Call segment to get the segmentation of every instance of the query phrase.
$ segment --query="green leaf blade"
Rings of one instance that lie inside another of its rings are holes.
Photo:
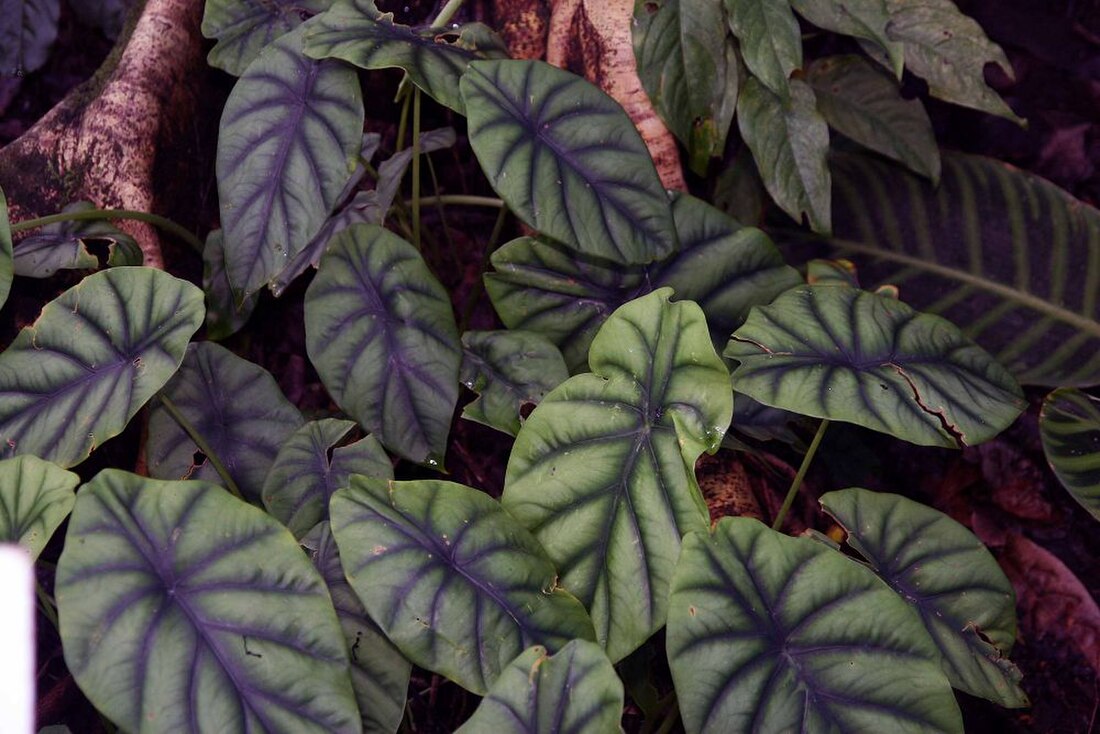
[[[530,647],[508,665],[469,720],[457,730],[458,734],[475,734],[492,731],[501,734],[603,734],[622,731],[619,724],[624,702],[623,685],[610,661],[599,646],[586,640],[573,640],[552,656],[541,646]]]
[[[360,732],[360,722],[348,674],[348,660],[343,637],[322,579],[287,531],[258,508],[250,507],[207,482],[163,482],[107,469],[82,488],[77,499],[57,573],[57,602],[66,663],[83,691],[95,705],[123,729],[136,732],[220,730],[243,731]]]
[[[541,541],[561,571],[563,584],[580,598],[592,613],[598,636],[613,661],[624,658],[664,623],[668,582],[685,532],[705,527],[709,517],[693,473],[694,462],[702,452],[715,450],[732,415],[732,396],[725,367],[714,351],[701,310],[692,302],[669,303],[670,290],[662,289],[624,305],[605,323],[591,345],[590,362],[593,372],[574,376],[550,393],[528,418],[519,433],[508,464],[502,503]]]
[[[1052,392],[1044,401],[1040,415],[1040,434],[1047,459],[1054,473],[1073,498],[1095,518],[1100,520],[1100,400],[1077,389],[1060,389]]]
[[[263,48],[300,25],[304,15],[314,15],[326,10],[330,0],[270,0],[263,2],[238,2],[234,0],[206,0],[201,27],[202,36],[217,41],[207,56],[208,63],[235,76],[241,76],[250,63],[258,57]]]
[[[591,622],[581,603],[557,585],[555,568],[537,541],[489,496],[467,487],[443,481],[387,482],[357,476],[331,499],[332,527],[349,581],[371,616],[403,654],[416,664],[444,675],[472,692],[484,694],[512,659],[534,643],[558,650],[573,638],[593,639]]]
[[[95,269],[100,267],[100,261],[87,247],[87,241],[106,242],[108,247],[107,265],[142,265],[143,255],[136,241],[107,221],[89,221],[71,220],[45,225],[40,232],[23,238],[13,250],[15,274],[23,277],[42,278],[50,277],[62,269]],[[76,202],[65,207],[61,213],[69,213],[96,210],[95,205],[89,202]]]
[[[32,562],[43,551],[54,532],[69,514],[75,501],[75,490],[80,481],[77,475],[32,455],[0,460],[0,542],[17,543],[29,552]]]
[[[768,405],[807,415],[854,423],[918,444],[958,448],[987,440],[1008,426],[1025,407],[1020,388],[1004,368],[944,319],[917,312],[894,299],[842,286],[804,286],[784,293],[772,305],[758,308],[732,337],[724,355],[741,363],[733,373],[734,389]]]
[[[741,54],[748,69],[759,82],[774,94],[785,100],[788,96],[789,77],[793,71],[802,67],[802,44],[800,28],[787,0],[725,0],[731,30],[740,43]]]
[[[646,147],[624,110],[601,90],[576,76],[540,61],[474,61],[460,83],[467,106],[470,142],[493,188],[519,218],[544,234],[580,252],[624,264],[647,263],[671,253],[677,243],[668,199]]]
[[[267,285],[319,232],[350,177],[360,149],[364,114],[360,89],[354,70],[334,61],[313,61],[302,55],[303,26],[271,43],[241,77],[226,103],[219,129],[216,169],[225,245],[225,271],[238,302]]]
[[[14,275],[13,250],[12,234],[10,226],[7,202],[4,193],[0,188],[0,309],[5,304],[9,294]]]
[[[331,397],[385,446],[413,462],[442,467],[453,410],[457,402],[461,347],[449,296],[411,244],[376,225],[353,225],[335,235],[306,294],[305,309],[307,351]]]
[[[790,80],[790,97],[785,101],[755,79],[749,79],[743,84],[739,101],[738,121],[741,133],[752,154],[766,188],[778,205],[800,224],[804,213],[814,231],[824,233],[831,232],[831,179],[827,161],[829,139],[826,121],[817,110],[814,92],[809,85],[798,79]]]
[[[890,14],[885,0],[790,0],[792,8],[804,18],[820,28],[871,41],[887,54],[892,72],[897,79],[901,77],[904,61],[904,46],[889,37]]]
[[[954,687],[1007,707],[1028,706],[1028,699],[1019,686],[1021,673],[1007,658],[1016,638],[1015,597],[1013,587],[989,551],[969,530],[942,513],[900,496],[854,488],[827,493],[820,498],[821,505],[848,533],[848,544],[867,560],[873,570],[920,614],[921,620],[943,655],[943,670]]]
[[[4,456],[31,453],[65,467],[80,463],[102,442],[120,433],[142,405],[166,383],[181,363],[188,342],[203,320],[202,292],[197,287],[156,269],[123,267],[93,274],[46,305],[35,323],[22,330],[0,359],[0,440]]]
[[[749,518],[722,518],[712,533],[698,532],[687,535],[672,584],[667,640],[668,656],[686,732],[765,731],[804,732],[845,731],[963,732],[961,717],[949,685],[939,668],[937,652],[915,613],[870,572],[831,549],[807,539],[786,537]]]

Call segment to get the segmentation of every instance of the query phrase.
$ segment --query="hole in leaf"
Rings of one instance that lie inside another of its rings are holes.
[[[656,13],[660,8],[659,4],[655,2],[647,2],[644,6],[645,12],[650,15]]]
[[[520,417],[524,420],[526,420],[536,407],[536,404],[528,401],[523,403],[520,407],[519,412]]]
[[[204,465],[207,460],[207,457],[201,450],[197,450],[193,453],[192,460],[193,463],[196,467]]]

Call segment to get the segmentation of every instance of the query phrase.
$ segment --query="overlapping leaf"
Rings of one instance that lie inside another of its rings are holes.
[[[452,415],[457,401],[461,348],[449,297],[413,246],[388,231],[372,225],[353,225],[335,236],[305,297],[306,340],[309,356],[333,399],[387,447],[409,460],[441,467]]]
[[[473,62],[461,81],[461,90],[468,109],[469,141],[491,184],[517,216],[538,231],[583,253],[625,264],[643,264],[669,255],[677,244],[669,202],[647,148],[624,110],[601,90],[580,77],[542,62],[505,60]]]
[[[44,65],[49,55],[50,49],[57,37],[60,12],[60,0],[0,0],[0,18],[4,19],[0,26],[0,74],[8,76],[21,76],[37,70]]]
[[[722,518],[712,533],[698,532],[687,535],[672,585],[667,634],[668,657],[686,732],[774,731],[793,732],[850,731],[963,732],[962,719],[947,680],[939,667],[939,655],[915,612],[868,570],[813,540],[784,536],[749,518]]]
[[[580,602],[558,585],[555,567],[537,541],[490,496],[464,486],[442,481],[390,482],[353,475],[349,488],[338,491],[331,500],[332,525],[348,580],[373,619],[402,653],[416,664],[443,675],[475,693],[484,694],[510,662],[525,649],[537,643],[555,651],[574,638],[593,639],[592,623]]]
[[[17,543],[29,552],[32,561],[38,557],[57,528],[68,515],[75,500],[74,490],[81,481],[77,475],[32,455],[27,455],[0,460],[0,543]]]
[[[346,645],[324,583],[290,534],[265,512],[238,501],[217,486],[204,482],[164,482],[106,469],[79,492],[57,571],[56,594],[66,664],[87,697],[123,730],[135,732],[214,731],[360,732],[359,716],[350,683]]]
[[[624,701],[623,685],[606,655],[598,645],[584,640],[573,640],[551,657],[541,645],[527,649],[507,666],[469,720],[456,731],[460,734],[479,734],[486,731],[501,734],[606,734],[623,731],[619,725]]]
[[[733,373],[734,388],[763,403],[806,415],[851,422],[918,444],[959,448],[988,440],[1012,423],[1026,405],[1019,387],[1006,370],[945,319],[917,312],[895,299],[843,286],[804,286],[786,292],[769,306],[758,307],[732,337],[724,355],[741,363]]]
[[[93,269],[101,267],[100,260],[86,247],[90,241],[105,242],[108,254],[105,266],[142,265],[143,255],[136,241],[107,221],[97,220],[88,221],[70,220],[46,225],[40,231],[21,240],[13,251],[15,274],[26,277],[43,278],[50,277],[60,269]],[[69,213],[95,210],[95,205],[89,202],[77,202],[64,208],[62,213]]]
[[[727,39],[728,32],[721,4],[710,0],[635,0],[632,31],[639,76],[647,94],[662,118],[687,149],[691,167],[698,174],[705,175],[710,157],[722,155],[727,134],[734,114],[739,84],[739,71],[736,53]]]
[[[224,239],[222,229],[209,232],[203,251],[203,287],[206,298],[206,317],[207,337],[212,340],[222,340],[235,333],[247,323],[259,299],[259,293],[248,294],[238,306],[225,271],[224,250]]]
[[[988,550],[969,530],[942,513],[901,496],[860,489],[850,489],[826,493],[820,499],[821,505],[848,533],[847,542],[896,593],[917,610],[924,625],[943,656],[943,670],[954,687],[1009,707],[1027,706],[1028,700],[1019,686],[1020,672],[1007,658],[1016,637],[1015,596],[1012,585]]]
[[[1056,475],[1074,499],[1100,521],[1100,400],[1077,389],[1060,389],[1052,392],[1044,401],[1040,416],[1040,432],[1046,457]]]
[[[205,37],[216,41],[207,58],[209,64],[236,76],[241,76],[249,64],[258,57],[264,47],[301,24],[307,17],[324,11],[330,4],[330,0],[212,0],[206,0],[201,30]]]
[[[679,299],[696,301],[703,309],[715,343],[724,344],[730,332],[742,323],[752,305],[769,303],[777,294],[801,282],[797,272],[785,265],[781,256],[765,235],[755,228],[743,227],[708,204],[687,194],[678,194],[672,203],[680,248],[667,259],[646,267],[627,268],[607,262],[579,257],[564,248],[530,238],[521,238],[500,248],[491,259],[495,271],[485,275],[486,288],[501,319],[509,328],[530,330],[542,334],[562,349],[567,364],[574,372],[585,368],[592,337],[606,318],[622,304],[658,287],[671,286]]]
[[[984,82],[984,68],[987,63],[996,63],[1010,78],[1014,76],[1013,68],[1001,48],[990,40],[974,20],[962,14],[952,0],[926,0],[916,3],[905,0],[885,0],[890,16],[888,31],[890,38],[903,44],[906,68],[927,81],[930,94],[946,101],[980,110],[1022,123],[998,94]]]
[[[887,283],[899,286],[903,299],[916,308],[945,316],[991,353],[1023,383],[1081,387],[1100,383],[1100,240],[1100,213],[1050,183],[991,159],[950,153],[943,155],[943,176],[938,189],[888,163],[862,156],[845,155],[833,157],[835,239],[793,253],[799,257],[814,256],[847,257],[855,262],[866,287]],[[786,234],[774,233],[781,243],[795,244]]]
[[[93,274],[46,305],[34,324],[24,328],[0,357],[0,446],[4,455],[32,453],[65,467],[81,463],[96,446],[121,432],[140,407],[167,382],[181,362],[188,341],[203,321],[202,292],[197,288],[160,270],[124,267]]]
[[[243,359],[213,342],[198,342],[190,345],[179,371],[161,392],[173,403],[171,409],[159,401],[150,414],[146,452],[150,475],[163,479],[201,479],[220,484],[224,482],[213,462],[194,441],[188,430],[195,430],[219,460],[247,499],[256,501],[260,499],[266,475],[281,448],[304,421],[298,409],[285,398],[272,376],[260,366]],[[177,410],[187,425],[182,425],[174,415]]]
[[[889,37],[889,25],[890,17],[885,0],[790,0],[790,4],[799,15],[820,28],[867,40],[876,44],[888,57],[894,76],[901,78],[904,61],[904,49],[902,44]]]
[[[328,522],[324,522],[317,525],[302,542],[310,549],[313,562],[327,584],[348,648],[352,683],[362,720],[364,734],[392,734],[397,731],[403,717],[412,666],[389,641],[368,616],[365,609],[346,579],[337,547]]]
[[[464,350],[460,378],[467,388],[479,394],[478,398],[464,407],[462,416],[516,436],[520,428],[520,415],[523,407],[535,405],[551,390],[568,378],[569,373],[559,350],[544,337],[536,333],[513,330],[466,333],[461,336]]]
[[[351,473],[389,480],[393,475],[391,463],[377,440],[370,436],[345,444],[345,440],[355,426],[355,422],[335,419],[308,422],[288,437],[282,445],[264,481],[262,496],[265,507],[297,537],[302,537],[328,516],[328,502],[335,490],[347,485]]]
[[[671,289],[662,289],[620,307],[605,323],[592,343],[589,359],[593,372],[574,376],[546,396],[522,426],[508,462],[503,505],[535,534],[559,568],[564,586],[579,596],[593,616],[598,638],[614,661],[624,658],[665,623],[668,585],[684,532],[706,527],[709,517],[692,469],[700,453],[717,449],[732,414],[732,398],[727,370],[713,349],[701,309],[690,301],[670,303]]]
[[[848,55],[827,57],[814,61],[807,70],[806,79],[814,90],[819,111],[831,127],[863,146],[902,163],[910,169],[938,183],[941,169],[940,154],[928,116],[919,100],[907,100],[902,97],[898,83],[862,57]]]
[[[778,205],[800,223],[804,213],[815,231],[827,234],[831,229],[831,182],[827,159],[829,140],[827,124],[817,109],[813,89],[800,79],[790,80],[790,96],[785,100],[773,93],[761,83],[750,78],[742,86],[739,102],[738,124],[743,138],[750,149],[766,189]]]
[[[788,95],[788,79],[792,71],[802,67],[802,51],[801,30],[787,0],[724,0],[731,30],[740,43],[740,50],[746,66],[755,78],[774,94],[785,100]]]
[[[217,159],[217,177],[225,242],[225,269],[237,301],[265,286],[320,230],[352,174],[360,147],[364,113],[356,72],[335,61],[313,61],[302,55],[302,26],[268,46],[242,76],[226,102],[219,129]]]
[[[10,226],[7,203],[4,193],[0,188],[0,308],[4,305],[9,294],[14,274],[12,235]]]
[[[364,69],[402,68],[417,86],[437,101],[461,114],[467,113],[457,83],[471,60],[505,56],[502,42],[486,27],[479,24],[469,24],[454,31],[438,28],[414,28],[393,22],[393,13],[381,13],[372,0],[336,0],[331,9],[313,22],[307,35],[306,52],[312,58],[338,58]]]

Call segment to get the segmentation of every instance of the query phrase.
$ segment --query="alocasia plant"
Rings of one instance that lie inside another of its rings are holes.
[[[805,465],[772,529],[748,517],[712,520],[695,475],[695,462],[737,429],[783,425],[791,413],[822,419],[807,462],[831,420],[850,422],[919,444],[958,448],[992,438],[1025,408],[1016,378],[1044,384],[1095,385],[1097,361],[1075,358],[1097,342],[1095,214],[1047,184],[981,159],[939,154],[921,104],[902,99],[895,80],[904,67],[928,79],[934,95],[1012,116],[981,78],[981,63],[1004,57],[948,0],[912,7],[897,1],[638,0],[635,39],[642,80],[699,174],[741,136],[776,204],[830,239],[771,229],[790,254],[851,256],[874,291],[861,290],[851,264],[813,262],[804,281],[768,236],[688,193],[667,193],[633,123],[611,98],[579,77],[540,62],[504,59],[499,40],[484,26],[401,25],[369,0],[263,5],[209,0],[202,30],[217,40],[209,61],[239,76],[221,119],[217,171],[223,226],[204,245],[208,339],[229,337],[275,296],[302,299],[305,355],[333,403],[303,414],[264,368],[211,341],[190,342],[204,321],[200,290],[174,276],[114,259],[57,298],[0,355],[0,534],[37,555],[72,509],[55,585],[67,666],[93,705],[125,731],[396,731],[414,664],[485,697],[462,731],[617,731],[624,707],[623,661],[664,627],[675,695],[662,703],[690,731],[962,730],[953,687],[1007,706],[1027,705],[1009,654],[1016,629],[1011,586],[976,537],[946,516],[903,497],[845,488],[819,500],[846,533],[852,556],[820,535],[792,539],[779,530]],[[420,133],[421,93],[467,118],[467,139],[500,206],[532,229],[493,253],[484,286],[506,330],[469,330],[422,250],[416,185],[407,222],[400,178],[425,152],[454,144],[452,129]],[[1056,391],[1043,409],[1043,440],[1059,477],[1095,513],[1098,411],[1086,393]],[[444,466],[462,383],[477,394],[461,415],[514,436],[499,502],[480,489],[422,476]],[[61,267],[99,267],[80,239],[109,232],[65,225],[15,245],[0,198],[0,305],[14,275],[44,276]],[[353,66],[403,69],[413,137],[375,170],[370,163],[384,139],[364,132],[363,95]],[[71,471],[149,404],[144,476],[109,468],[83,483]],[[870,55],[806,59],[797,19],[856,38]],[[828,126],[924,177],[849,154],[828,156]],[[412,241],[382,227],[392,203]],[[936,29],[966,36],[972,43],[931,44]],[[316,266],[303,297],[289,285]],[[1009,229],[982,230],[1001,211]]]

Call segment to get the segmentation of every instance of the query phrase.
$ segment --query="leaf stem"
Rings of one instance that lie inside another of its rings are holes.
[[[404,140],[407,127],[409,108],[410,110],[411,97],[406,88],[404,92],[404,98],[399,119],[397,135],[395,143],[395,152],[400,152],[404,147]],[[402,93],[399,88],[399,99]],[[408,74],[402,81],[403,85]]]
[[[830,422],[828,419],[822,419],[805,455],[774,522],[771,526],[773,530],[779,530],[801,486]]]
[[[201,254],[204,248],[204,243],[190,231],[170,219],[154,214],[135,210],[115,209],[96,209],[73,212],[65,212],[23,221],[11,225],[12,234],[55,223],[70,221],[133,220],[145,222],[160,228],[184,241]]]
[[[495,251],[509,211],[506,207],[502,207],[495,223],[489,240],[486,246],[478,272],[483,276],[489,264],[491,255]],[[464,306],[462,317],[459,326],[459,334],[463,333],[467,330],[476,304],[479,299],[484,288],[484,277],[479,277],[473,284]]]
[[[444,27],[454,16],[464,3],[464,0],[448,0],[437,16],[432,22],[430,27],[434,29]]]
[[[412,154],[412,221],[413,243],[417,250],[421,252],[421,243],[420,230],[421,226],[420,215],[420,207],[421,189],[420,184],[421,162],[421,142],[420,138],[421,122],[421,92],[418,86],[413,88]]]
[[[472,195],[450,194],[422,198],[422,202],[446,206],[466,206],[496,208],[501,209],[505,206],[503,201],[498,198]],[[406,202],[411,205],[411,201]]]
[[[228,490],[239,499],[245,501],[240,489],[217,454],[197,429],[183,414],[175,403],[161,391],[158,397],[165,409],[180,426],[212,464],[218,474],[225,483]]]
[[[44,615],[52,624],[55,630],[59,632],[59,623],[55,603],[49,597],[42,586],[40,582],[36,580],[35,585],[35,592],[42,611]]]

